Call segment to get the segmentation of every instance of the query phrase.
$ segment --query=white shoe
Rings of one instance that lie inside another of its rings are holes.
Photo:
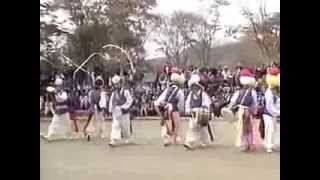
[[[270,148],[269,148],[265,151],[268,153],[272,153],[274,151]]]
[[[104,135],[101,135],[100,138],[102,139],[106,139],[108,137]]]
[[[177,137],[176,138],[176,143],[178,143],[178,144],[182,142],[182,140],[179,136]]]
[[[117,143],[113,140],[112,140],[107,144],[111,147],[113,147],[117,145]]]
[[[164,140],[164,146],[167,147],[170,145],[171,145],[171,144],[170,140]]]
[[[133,142],[133,140],[129,138],[130,139],[126,139],[125,142],[125,144],[132,144]]]
[[[201,142],[200,147],[204,148],[209,146],[207,145],[209,144],[202,143]]]
[[[193,150],[194,149],[192,145],[189,143],[184,143],[183,146],[188,150]]]

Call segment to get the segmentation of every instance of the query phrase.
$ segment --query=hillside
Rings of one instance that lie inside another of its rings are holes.
[[[263,63],[263,62],[259,55],[259,50],[257,46],[255,44],[245,39],[237,43],[221,45],[211,49],[211,55],[210,66],[214,66],[223,65],[233,66],[240,62],[243,64],[248,64],[252,65],[259,64]],[[151,67],[153,71],[163,67],[167,61],[167,59],[165,58],[155,58],[153,59],[147,60],[146,63]],[[199,61],[198,61],[195,53],[191,53],[190,61],[186,64],[189,65],[199,65]]]

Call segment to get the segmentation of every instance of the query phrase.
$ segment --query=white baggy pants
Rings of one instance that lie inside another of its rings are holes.
[[[243,118],[244,110],[243,108],[239,108],[238,112],[237,113],[238,118],[237,119],[234,123],[236,130],[236,134],[235,145],[236,147],[240,147],[243,146],[242,136],[243,134]]]
[[[201,144],[209,144],[210,142],[210,136],[208,131],[208,127],[206,126],[201,126],[198,124],[197,123],[196,119],[192,118],[189,121],[188,131],[187,131],[185,143],[188,144],[192,145],[196,142],[200,140]]]
[[[263,114],[263,118],[265,126],[265,134],[264,145],[266,149],[270,149],[273,148],[274,144],[275,144],[275,140],[276,124],[277,119],[273,117],[266,114]]]
[[[104,112],[100,112],[95,109],[94,115],[92,121],[91,121],[89,126],[87,130],[87,133],[94,137],[106,138],[107,136],[106,124],[105,119],[103,113]]]
[[[131,135],[130,128],[130,115],[128,112],[127,114],[121,115],[112,114],[112,124],[111,137],[111,141],[118,141],[122,139],[122,138],[127,139],[129,139]]]
[[[71,131],[71,126],[70,115],[69,113],[65,113],[60,115],[55,114],[54,113],[53,118],[50,125],[49,124],[48,133],[48,138],[53,138],[62,139],[66,138],[70,135]]]

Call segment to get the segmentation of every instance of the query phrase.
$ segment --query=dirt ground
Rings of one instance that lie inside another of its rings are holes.
[[[158,121],[135,121],[134,126],[136,133],[136,145],[109,148],[106,144],[107,140],[96,140],[89,142],[82,140],[47,142],[40,138],[40,164],[41,180],[145,180],[213,180],[232,180],[236,179],[241,180],[276,180],[280,179],[280,152],[268,154],[261,150],[253,153],[244,153],[233,147],[234,137],[234,130],[232,125],[228,122],[217,122],[213,124],[216,134],[217,140],[213,146],[205,149],[200,149],[193,151],[186,151],[181,145],[177,146],[163,147],[160,137],[160,129]],[[49,122],[40,122],[40,132],[46,132]],[[188,123],[184,121],[181,135],[184,137]],[[109,132],[112,124],[108,121]]]

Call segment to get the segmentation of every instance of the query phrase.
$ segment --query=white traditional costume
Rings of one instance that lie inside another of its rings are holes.
[[[107,107],[106,108],[106,103],[105,92],[102,88],[103,84],[104,86],[104,81],[101,76],[98,76],[95,81],[96,87],[94,90],[90,92],[90,110],[92,114],[93,112],[93,121],[90,122],[89,126],[86,131],[84,132],[90,136],[94,137],[98,137],[103,139],[107,137],[106,124],[105,120],[104,113]]]
[[[186,139],[184,145],[187,149],[193,149],[194,146],[197,141],[200,140],[202,146],[206,145],[210,143],[210,138],[209,129],[207,128],[211,128],[209,124],[210,114],[210,110],[211,100],[208,94],[203,90],[203,86],[199,84],[201,78],[197,75],[192,75],[188,83],[188,85],[191,89],[192,86],[197,86],[200,88],[196,90],[195,91],[191,90],[187,97],[185,107],[186,114],[193,114],[189,121],[189,125],[188,130],[186,135]],[[204,121],[208,121],[204,123],[206,124],[201,124],[199,116],[203,116],[200,118],[205,118]]]
[[[280,87],[280,73],[278,69],[279,68],[271,68],[266,77],[266,81],[268,85],[268,88],[265,93],[265,110],[263,114],[264,127],[265,133],[264,140],[264,144],[267,152],[271,153],[275,143],[275,134],[276,130],[277,120],[280,116],[280,95],[276,93],[273,89]]]
[[[47,91],[54,93],[54,101],[53,114],[53,118],[50,125],[49,126],[48,130],[48,134],[44,136],[42,136],[48,140],[50,140],[65,139],[70,137],[71,131],[71,124],[68,103],[68,98],[67,93],[63,90],[61,88],[63,84],[63,80],[59,78],[58,77],[55,81],[55,85],[56,85],[58,89],[57,89],[50,87],[47,88]]]
[[[249,151],[253,150],[253,146],[254,142],[253,132],[252,115],[256,113],[257,100],[257,96],[256,91],[252,88],[255,84],[255,79],[254,75],[251,71],[247,69],[243,69],[240,73],[240,82],[243,87],[240,90],[236,91],[230,101],[230,108],[233,108],[234,112],[238,112],[237,113],[238,118],[236,122],[236,141],[235,143],[236,147],[240,147],[244,145],[247,146],[245,150]]]
[[[171,74],[171,78],[172,84],[167,88],[166,88],[154,103],[154,106],[158,108],[162,107],[163,114],[168,114],[163,116],[164,120],[162,121],[161,128],[161,135],[163,139],[164,143],[165,146],[169,146],[172,142],[173,144],[180,140],[179,136],[180,122],[180,113],[185,111],[184,110],[184,92],[179,86],[184,84],[185,80],[184,75],[179,73],[174,72]]]
[[[118,87],[112,92],[109,102],[109,112],[112,113],[112,121],[111,140],[109,143],[110,146],[116,145],[120,140],[124,139],[126,143],[130,143],[132,140],[132,134],[130,128],[130,112],[129,110],[133,102],[133,98],[129,90],[124,88],[125,87],[121,87],[121,79],[119,76],[115,75],[112,79],[113,86],[114,85]]]

